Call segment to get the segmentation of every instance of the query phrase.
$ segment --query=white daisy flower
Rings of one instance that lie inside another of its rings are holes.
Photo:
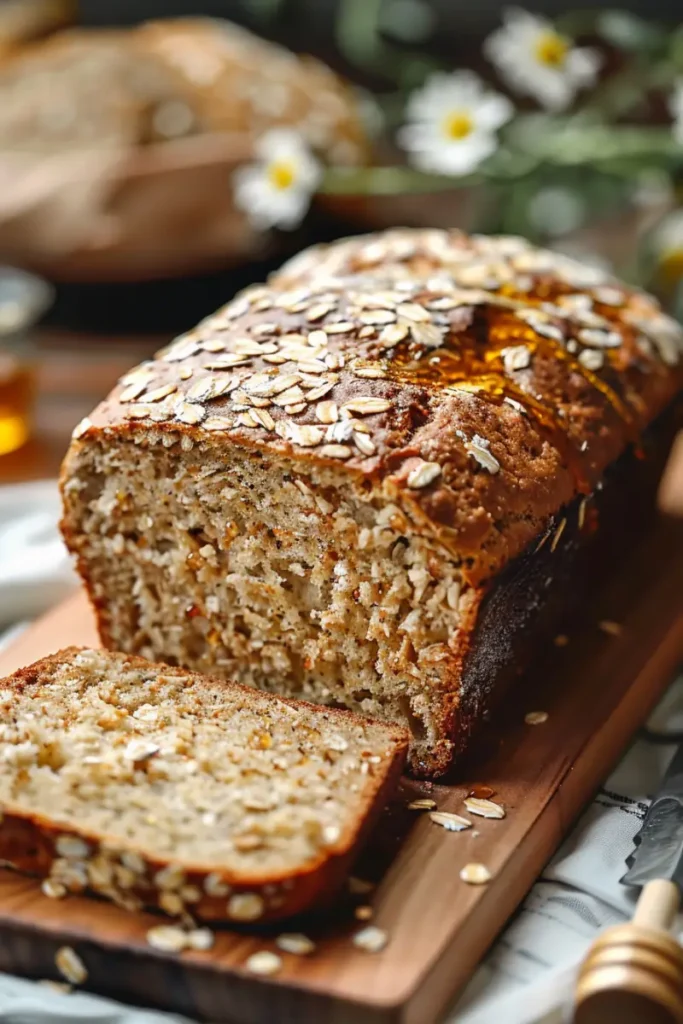
[[[676,141],[683,145],[683,79],[680,79],[676,84],[674,91],[669,102],[670,111],[674,119],[673,131]]]
[[[533,97],[542,105],[553,112],[568,108],[579,90],[594,84],[602,61],[600,53],[592,48],[577,48],[571,39],[560,34],[549,20],[517,8],[511,8],[504,13],[504,24],[487,39],[483,50],[510,86],[519,92]]]
[[[308,210],[311,198],[319,183],[322,175],[321,166],[303,140],[297,133],[287,129],[271,129],[256,142],[255,152],[258,162],[238,169],[233,176],[235,186],[234,203],[246,213],[253,225],[260,229],[274,227],[292,229],[298,226]]]
[[[497,143],[495,132],[513,116],[514,108],[507,98],[487,90],[477,76],[467,70],[451,73],[434,73],[422,87],[411,94],[406,107],[407,124],[400,129],[398,136],[399,143],[410,155],[415,166],[424,171],[454,175],[465,175],[472,171],[496,150]]]

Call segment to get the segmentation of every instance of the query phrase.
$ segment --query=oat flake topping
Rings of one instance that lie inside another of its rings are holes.
[[[623,423],[626,437],[639,417],[638,379],[660,374],[679,361],[683,347],[683,328],[660,310],[655,300],[563,255],[535,248],[520,238],[467,236],[457,231],[395,229],[376,236],[348,240],[308,250],[285,265],[266,285],[252,286],[122,380],[118,398],[121,417],[145,427],[182,425],[210,434],[223,433],[251,444],[305,450],[312,458],[373,468],[382,466],[396,424],[416,432],[427,417],[436,417],[447,407],[458,441],[456,450],[437,454],[425,448],[402,475],[416,499],[452,485],[452,462],[489,475],[516,473],[504,440],[489,431],[457,428],[461,410],[504,405],[536,426],[543,441],[557,448],[564,463],[573,446],[572,472],[581,473],[583,449],[573,436],[574,424],[563,408],[563,395],[536,372],[550,360],[562,366],[562,373],[593,394]],[[87,420],[78,426],[75,437],[86,435],[93,425]],[[400,460],[393,458],[391,471],[400,475]]]

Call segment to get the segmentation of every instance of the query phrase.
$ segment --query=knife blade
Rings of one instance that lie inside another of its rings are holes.
[[[641,828],[634,839],[635,849],[626,860],[628,870],[621,879],[622,884],[641,887],[651,880],[662,879],[673,881],[683,895],[683,744],[681,744],[674,755],[660,788],[648,809]]]

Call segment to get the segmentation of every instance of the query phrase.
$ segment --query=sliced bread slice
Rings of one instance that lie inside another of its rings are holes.
[[[88,888],[132,910],[151,905],[173,915],[252,922],[286,917],[329,898],[344,879],[361,841],[402,773],[409,735],[399,727],[374,722],[349,713],[265,694],[247,687],[152,663],[138,657],[71,647],[0,681],[0,859],[18,869],[43,876],[43,892],[57,897]]]

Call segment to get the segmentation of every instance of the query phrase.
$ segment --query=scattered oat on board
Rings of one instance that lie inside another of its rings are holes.
[[[598,625],[601,630],[606,634],[612,636],[619,636],[623,630],[621,624],[611,620],[601,620]]]
[[[530,711],[525,716],[525,723],[533,726],[545,723],[549,718],[548,712],[542,711]]]
[[[459,832],[470,828],[472,823],[467,819],[456,814],[447,812],[435,811],[428,813],[431,821],[449,831]]]
[[[187,933],[177,926],[169,925],[160,925],[152,928],[147,931],[146,936],[148,944],[153,948],[163,952],[180,952],[186,948],[188,944],[188,940]]]
[[[427,798],[421,798],[410,801],[407,805],[407,809],[417,811],[435,809],[437,805],[435,800]]]
[[[251,955],[246,961],[245,966],[251,973],[259,975],[268,976],[278,973],[282,969],[283,961],[279,955],[270,951],[262,950]]]
[[[492,876],[489,870],[485,865],[478,863],[468,863],[461,869],[460,874],[461,880],[468,884],[475,885],[480,885],[485,884],[491,880]]]
[[[86,968],[81,959],[72,947],[64,946],[57,950],[55,957],[55,964],[60,973],[70,984],[77,985],[81,985],[87,980],[88,976]]]
[[[46,897],[53,899],[60,899],[65,897],[67,893],[67,890],[63,883],[57,880],[50,878],[42,880],[41,886],[41,890]]]
[[[276,938],[275,942],[279,949],[294,955],[308,955],[314,952],[316,947],[315,943],[306,935],[299,933],[283,933]]]
[[[187,938],[187,947],[196,951],[205,951],[211,949],[214,944],[214,934],[207,928],[199,928],[188,931]]]
[[[471,813],[485,818],[498,819],[503,819],[506,815],[505,809],[499,804],[487,799],[475,797],[467,797],[464,801],[466,809]]]
[[[358,948],[366,952],[373,953],[379,952],[384,949],[388,941],[388,936],[387,932],[376,926],[370,925],[354,934],[353,939],[353,944]]]

